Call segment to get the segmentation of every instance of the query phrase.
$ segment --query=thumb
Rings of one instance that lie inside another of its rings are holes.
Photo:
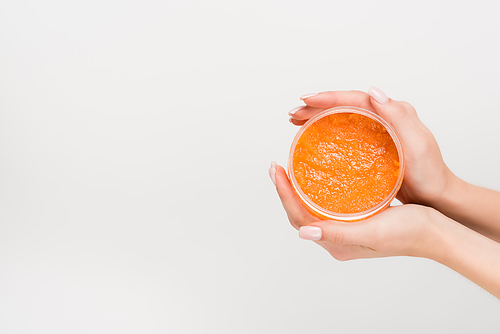
[[[327,220],[316,222],[306,226],[302,226],[299,231],[299,237],[306,240],[324,241],[332,244],[341,245],[365,245],[368,240],[369,242],[369,236],[373,234],[371,230],[370,224],[366,224],[365,222],[347,223]]]
[[[428,134],[429,130],[421,122],[418,117],[414,108],[408,102],[395,101],[387,97],[387,96],[381,89],[372,86],[368,91],[372,105],[376,113],[393,126],[402,141],[404,146],[418,142],[423,132]]]
[[[392,125],[397,128],[408,122],[407,118],[414,120],[412,116],[416,116],[416,113],[412,106],[406,103],[392,100],[388,98],[386,94],[380,89],[375,87],[371,87],[368,91],[369,96],[370,95],[372,104],[377,114],[383,118]]]

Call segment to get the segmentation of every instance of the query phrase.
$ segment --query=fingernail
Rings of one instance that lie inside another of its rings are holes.
[[[318,94],[316,93],[311,93],[303,95],[299,98],[302,100],[306,99],[310,97],[312,97]]]
[[[377,102],[382,105],[385,105],[388,101],[389,100],[387,96],[383,91],[376,87],[372,86],[368,91],[368,94]]]
[[[320,240],[322,237],[322,232],[321,228],[313,226],[301,226],[299,230],[299,237],[306,240]]]
[[[290,116],[294,115],[297,111],[303,108],[304,108],[304,106],[301,106],[297,107],[289,111],[288,113]]]
[[[293,121],[292,123],[293,118],[289,118],[289,122],[293,124]]]
[[[275,186],[276,186],[276,177],[275,179],[276,170],[275,165],[276,167],[276,162],[273,161],[271,164],[271,167],[269,169],[269,174],[272,181]]]

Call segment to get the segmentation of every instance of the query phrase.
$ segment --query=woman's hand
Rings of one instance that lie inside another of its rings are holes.
[[[471,185],[457,178],[444,163],[437,143],[430,131],[419,120],[414,109],[409,103],[390,100],[381,90],[371,87],[368,93],[356,91],[309,94],[301,98],[307,105],[290,111],[290,122],[296,125],[302,125],[312,116],[325,109],[340,106],[360,107],[375,112],[394,127],[402,143],[406,168],[403,183],[397,198],[406,205],[389,208],[366,220],[350,223],[322,220],[312,216],[302,204],[293,190],[284,169],[273,162],[269,171],[291,224],[299,231],[299,236],[304,239],[313,240],[324,248],[334,257],[340,260],[404,255],[430,258],[446,265],[500,298],[500,243],[493,240],[500,240],[500,192]],[[432,207],[413,205],[408,203],[424,204]]]
[[[273,163],[270,169],[271,177],[275,182],[278,193],[290,222],[295,228],[300,230],[299,235],[302,239],[314,240],[335,258],[341,260],[394,256],[413,256],[433,258],[439,253],[437,237],[437,228],[433,225],[435,216],[440,214],[431,208],[415,205],[407,205],[388,208],[382,212],[368,219],[358,222],[348,223],[326,220],[321,220],[310,214],[301,203],[290,184],[285,171],[282,167]]]
[[[368,94],[360,91],[347,91],[327,92],[306,95],[301,98],[307,105],[296,108],[289,113],[293,124],[302,125],[312,116],[325,109],[340,106],[349,106],[360,107],[376,113],[383,118],[394,127],[401,141],[403,147],[405,163],[405,169],[404,180],[397,197],[403,204],[421,204],[432,207],[445,215],[482,234],[500,243],[500,193],[492,190],[471,185],[455,176],[444,163],[437,142],[432,134],[419,119],[414,108],[406,102],[390,100],[380,89],[371,87]]]
[[[456,178],[444,163],[437,142],[432,134],[419,119],[414,108],[409,103],[391,100],[379,89],[371,87],[368,94],[360,91],[347,91],[327,92],[306,95],[301,98],[306,104],[306,106],[296,108],[289,113],[291,117],[290,122],[296,125],[301,125],[314,115],[328,108],[343,106],[351,106],[363,108],[374,112],[383,118],[394,127],[402,143],[406,168],[405,169],[404,181],[397,197],[404,204],[413,203],[429,205],[438,202],[450,183]]]
[[[330,253],[335,259],[342,260],[394,256],[412,256],[429,258],[447,266],[468,278],[500,299],[500,244],[452,220],[432,208],[409,204],[389,208],[368,219],[359,222],[347,223],[319,219],[311,215],[301,203],[292,188],[283,168],[273,163],[269,171],[290,222],[299,232],[299,236],[304,239],[313,240]]]

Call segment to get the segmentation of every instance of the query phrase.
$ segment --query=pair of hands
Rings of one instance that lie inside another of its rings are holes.
[[[292,227],[300,230],[299,235],[302,239],[314,240],[334,257],[339,260],[405,255],[432,258],[438,252],[439,244],[436,231],[440,229],[436,215],[440,214],[430,207],[442,197],[454,176],[443,161],[437,142],[432,134],[419,119],[414,108],[406,102],[390,100],[380,89],[372,87],[368,93],[357,91],[341,91],[310,94],[301,98],[306,105],[290,111],[290,122],[296,125],[301,125],[314,115],[326,109],[341,106],[352,106],[367,109],[379,115],[394,127],[402,143],[406,168],[403,183],[396,197],[405,205],[391,207],[376,215],[363,221],[348,223],[319,219],[312,215],[304,208],[292,188],[284,168],[273,163],[269,171]],[[413,205],[423,204],[428,206]]]

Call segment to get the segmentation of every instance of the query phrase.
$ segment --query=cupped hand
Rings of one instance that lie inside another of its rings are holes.
[[[270,174],[291,224],[300,231],[299,236],[304,239],[313,240],[325,249],[335,258],[341,261],[362,258],[368,258],[394,256],[414,256],[432,258],[437,251],[436,247],[439,243],[436,239],[436,227],[434,223],[437,212],[430,208],[417,205],[407,205],[391,207],[376,215],[363,221],[347,223],[329,220],[321,220],[310,214],[300,202],[291,185],[284,169],[280,166],[273,163],[270,169]]]
[[[412,203],[429,205],[432,203],[436,203],[454,178],[454,176],[443,161],[438,145],[433,135],[419,119],[415,110],[409,103],[391,100],[381,91],[377,88],[371,87],[368,93],[357,91],[346,91],[324,92],[317,94],[309,94],[301,98],[306,105],[295,109],[290,112],[290,122],[296,125],[301,125],[314,115],[326,109],[341,106],[350,106],[363,108],[372,111],[380,116],[393,126],[399,137],[403,147],[405,163],[405,171],[403,184],[397,196],[400,201],[405,204]]]

